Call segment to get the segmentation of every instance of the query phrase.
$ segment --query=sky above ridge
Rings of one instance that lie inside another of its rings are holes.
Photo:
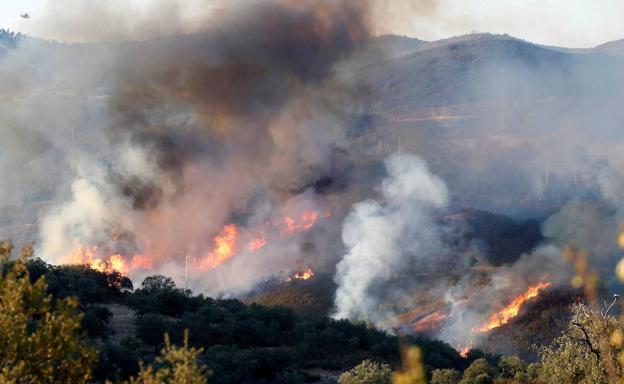
[[[506,33],[519,38],[542,44],[569,47],[592,47],[606,42],[624,38],[624,25],[621,21],[621,16],[624,12],[624,1],[619,0],[392,0],[374,0],[373,14],[377,34],[392,33],[426,40],[434,40],[474,32]],[[68,41],[81,41],[130,39],[134,30],[131,25],[135,21],[140,22],[155,14],[168,14],[162,10],[174,9],[173,4],[177,4],[175,17],[180,17],[192,24],[194,14],[208,8],[216,8],[225,0],[0,0],[0,26],[40,37]],[[19,16],[24,12],[29,12],[31,17],[25,20]],[[107,18],[99,18],[98,14],[106,13]],[[241,2],[249,0],[229,0]]]

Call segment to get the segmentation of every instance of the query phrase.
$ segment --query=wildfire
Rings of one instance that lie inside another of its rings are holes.
[[[473,332],[480,333],[487,332],[502,325],[506,324],[513,318],[517,316],[523,304],[528,300],[539,295],[541,291],[551,286],[551,283],[547,282],[543,282],[529,288],[527,291],[513,299],[512,302],[501,310],[491,315],[488,320],[487,323],[480,327],[473,329]]]
[[[131,268],[132,270],[139,269],[145,269],[143,270],[151,269],[153,266],[152,259],[151,255],[147,254],[137,254],[132,257],[131,262]]]
[[[122,256],[118,254],[110,255],[107,260],[99,259],[95,259],[90,262],[89,265],[91,268],[100,272],[112,273],[112,272],[116,271],[122,274],[126,274],[129,272],[129,268],[125,260]]]
[[[82,246],[78,246],[72,254],[68,258],[70,263],[75,264],[89,264],[94,261],[95,255],[97,251],[98,247],[94,245],[95,246],[88,246],[86,247]]]
[[[295,280],[307,280],[313,277],[314,273],[312,269],[307,269],[307,270],[300,272],[295,273],[292,277],[288,278],[287,281],[288,282]]]
[[[261,236],[251,240],[248,245],[248,249],[251,251],[254,251],[262,248],[267,244],[267,240],[265,235],[264,234]]]
[[[319,213],[315,211],[310,210],[308,211],[304,211],[302,215],[301,220],[298,221],[290,217],[286,217],[282,220],[284,220],[285,227],[282,231],[281,235],[284,236],[298,232],[307,230],[313,227],[317,221],[319,217]]]
[[[125,261],[121,255],[117,254],[110,255],[108,258],[103,259],[98,257],[98,248],[97,244],[92,246],[78,246],[74,252],[69,257],[70,263],[77,264],[85,264],[97,271],[109,273],[115,271],[125,274],[129,271]]]
[[[237,242],[239,231],[238,227],[234,224],[227,224],[213,240],[214,246],[213,251],[201,262],[200,267],[214,269],[235,255],[237,248]],[[282,227],[281,237],[289,236],[293,234],[311,229],[316,223],[320,217],[326,218],[331,216],[331,211],[321,213],[312,210],[308,210],[303,212],[299,221],[289,217],[283,217],[283,226],[273,223],[273,226]],[[250,251],[256,251],[264,247],[269,243],[266,235],[264,232],[260,235],[252,239],[247,243],[246,248]],[[307,279],[311,277],[306,275],[306,277],[295,277],[298,279]]]
[[[105,261],[104,261],[100,259],[95,259],[97,260],[92,260],[89,264],[89,266],[90,268],[100,272],[104,272],[105,271],[107,266],[106,265]]]
[[[202,266],[213,269],[215,268],[230,258],[234,255],[235,248],[238,230],[235,224],[229,224],[224,226],[220,233],[213,239],[214,245],[214,249],[202,263]]]
[[[125,274],[138,269],[147,270],[153,268],[153,259],[151,254],[147,252],[130,256],[112,252],[106,253],[96,245],[90,246],[79,246],[66,258],[66,262],[74,264],[84,264],[97,271],[109,273],[115,271]],[[214,238],[212,250],[204,258],[197,260],[199,269],[214,269],[234,256],[243,245],[239,243],[239,238],[250,238],[240,234],[241,230],[236,224],[231,223],[224,226]],[[331,216],[331,211],[321,213],[311,210],[303,212],[298,220],[288,217],[283,218],[283,224],[276,224],[269,221],[259,234],[249,240],[245,245],[247,250],[252,252],[260,250],[268,244],[269,240],[266,231],[272,226],[277,228],[282,237],[311,229],[320,217],[326,218]],[[314,273],[310,270],[295,274],[294,279],[308,280]],[[115,234],[111,238],[111,242],[116,242],[120,236]]]
[[[468,354],[473,347],[473,341],[471,340],[469,344],[469,345],[462,347],[461,346],[457,348],[457,349],[459,353],[460,357],[465,358],[469,357],[468,356]]]
[[[459,351],[459,355],[463,358],[467,358],[468,354],[470,350],[470,348],[468,347],[464,347]]]
[[[438,326],[442,322],[447,319],[448,315],[440,311],[436,311],[422,318],[416,322],[413,326],[413,330],[416,332],[423,332],[434,328]]]

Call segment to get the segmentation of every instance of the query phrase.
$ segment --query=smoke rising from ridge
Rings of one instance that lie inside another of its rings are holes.
[[[443,246],[437,229],[430,216],[433,209],[444,207],[448,201],[448,192],[443,181],[430,173],[422,159],[412,155],[395,155],[386,160],[388,175],[380,185],[381,201],[369,199],[355,204],[344,222],[342,236],[347,252],[337,266],[336,281],[338,285],[336,293],[336,318],[355,318],[378,323],[382,320],[386,320],[388,315],[380,311],[380,303],[388,297],[379,293],[386,291],[392,291],[399,276],[407,272],[425,268],[436,262],[436,258],[443,254]]]
[[[282,279],[300,269],[337,274],[336,316],[369,320],[394,331],[429,332],[455,344],[465,343],[484,318],[529,286],[547,278],[557,290],[567,288],[574,273],[561,256],[567,245],[589,250],[588,265],[607,274],[620,255],[616,239],[622,220],[621,172],[623,56],[616,51],[574,51],[536,46],[507,36],[474,35],[430,43],[389,36],[370,39],[375,2],[323,1],[230,2],[194,15],[192,23],[178,1],[163,9],[135,11],[114,1],[98,4],[99,21],[85,14],[83,24],[111,24],[121,16],[119,35],[73,23],[65,34],[97,40],[145,40],[121,43],[69,44],[24,39],[15,49],[0,47],[0,105],[2,138],[0,200],[2,235],[25,242],[38,230],[37,253],[52,263],[83,262],[121,254],[135,283],[154,273],[164,273],[183,283],[185,259],[190,262],[190,288],[214,295],[237,295],[270,278]],[[524,221],[526,217],[543,224],[537,237]],[[417,12],[435,12],[437,2],[423,2]],[[383,159],[398,148],[405,154]]]

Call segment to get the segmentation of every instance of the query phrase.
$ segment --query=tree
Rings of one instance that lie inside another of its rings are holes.
[[[461,378],[461,373],[454,369],[436,369],[432,371],[431,384],[458,384]]]
[[[46,292],[47,286],[43,276],[32,283],[26,264],[27,258],[32,255],[32,248],[26,249],[16,261],[8,261],[14,247],[8,242],[1,242],[0,247],[0,323],[0,383],[84,383],[89,381],[92,375],[92,368],[97,358],[96,350],[82,341],[80,329],[82,317],[78,310],[77,299],[69,298],[53,301],[52,297]]]
[[[389,365],[380,363],[370,360],[365,360],[351,370],[345,372],[340,375],[339,382],[341,384],[390,384],[392,371]]]
[[[618,322],[615,317],[608,315],[607,311],[600,311],[583,304],[574,304],[571,309],[571,317],[567,328],[559,338],[555,339],[550,346],[541,347],[538,351],[540,356],[541,362],[540,378],[546,382],[589,384],[613,383],[618,382],[622,375],[617,360],[618,349],[610,343],[610,338],[618,328]]]
[[[500,373],[500,377],[506,379],[511,379],[521,375],[525,372],[526,366],[524,362],[519,358],[515,356],[502,356],[499,362],[498,366]]]
[[[153,275],[145,278],[141,285],[141,289],[150,293],[153,293],[160,290],[168,289],[172,289],[176,288],[175,282],[171,278],[160,275]]]
[[[165,334],[165,346],[162,351],[160,356],[156,358],[155,365],[146,367],[141,363],[140,373],[137,378],[130,379],[129,384],[206,384],[211,373],[206,366],[197,364],[197,356],[202,353],[203,349],[198,349],[188,346],[188,331],[185,331],[183,347],[176,347],[171,345],[168,334]]]
[[[487,384],[492,383],[494,378],[496,375],[496,370],[493,366],[488,363],[486,359],[481,358],[476,360],[464,371],[462,381],[461,379],[460,384]]]
[[[161,315],[155,314],[147,314],[140,317],[137,322],[137,336],[146,344],[154,347],[156,353],[162,344],[163,338],[163,334],[172,332],[172,326],[171,319]]]

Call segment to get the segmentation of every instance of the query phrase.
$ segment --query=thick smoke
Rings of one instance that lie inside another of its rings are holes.
[[[567,289],[574,272],[561,255],[570,246],[588,251],[588,267],[607,279],[621,254],[616,240],[622,224],[622,152],[624,112],[617,101],[624,98],[624,57],[616,44],[594,50],[573,50],[538,46],[506,36],[471,35],[431,43],[392,36],[370,39],[370,19],[383,2],[335,1],[259,1],[203,3],[162,0],[163,7],[121,6],[121,2],[68,1],[48,2],[40,33],[56,30],[64,40],[117,40],[111,43],[65,44],[28,39],[11,48],[0,45],[0,103],[2,147],[0,153],[0,234],[22,243],[37,239],[38,254],[51,263],[74,262],[75,250],[86,250],[98,258],[120,253],[133,265],[132,277],[137,283],[147,274],[164,273],[183,282],[185,259],[190,258],[190,288],[213,294],[238,294],[268,277],[284,277],[296,270],[311,267],[333,272],[339,257],[336,316],[371,320],[386,328],[434,333],[454,344],[466,344],[474,335],[472,329],[528,286],[547,279],[558,289]],[[228,223],[238,227],[237,255],[215,269],[194,268],[215,248],[214,239]],[[497,238],[479,235],[506,220],[521,224],[524,218],[535,218],[541,226],[541,243],[493,230]],[[320,217],[314,230],[284,236],[284,217],[299,219],[307,211],[332,214]],[[408,2],[411,10],[423,15],[438,14],[439,1]],[[245,244],[263,235],[268,245],[252,252]],[[419,154],[422,160],[406,155],[381,161],[396,149]],[[521,242],[520,250],[497,246],[496,238],[508,245]],[[389,13],[400,14],[404,8],[389,8]],[[376,193],[372,187],[386,176]]]
[[[238,260],[218,272],[191,270],[192,287],[213,293],[249,288],[257,281],[313,265],[323,265],[332,255],[303,256],[301,249],[310,235],[279,236],[285,216],[299,221],[306,211],[331,212],[334,199],[318,196],[317,180],[334,180],[352,161],[344,154],[348,113],[360,89],[353,79],[334,69],[368,39],[369,21],[367,3],[347,0],[314,2],[269,1],[237,3],[208,11],[203,24],[196,24],[191,34],[140,42],[70,46],[28,40],[3,57],[3,74],[14,75],[12,95],[23,93],[29,111],[42,106],[50,114],[53,103],[59,104],[59,126],[66,128],[62,134],[44,129],[43,119],[53,128],[56,114],[44,117],[19,116],[20,110],[7,114],[35,133],[16,134],[14,127],[6,127],[16,148],[1,165],[10,167],[10,160],[28,160],[37,151],[48,151],[59,167],[58,190],[33,182],[43,198],[38,254],[51,263],[79,262],[76,250],[87,250],[97,258],[119,253],[141,268],[134,268],[134,279],[159,271],[181,279],[185,257],[199,263],[215,246],[213,239],[227,223],[237,224],[241,243],[261,234],[274,238],[263,250],[248,256],[242,244],[237,245]],[[25,195],[14,185],[27,178],[15,171],[15,182],[3,192],[7,205],[18,206]],[[67,99],[60,95],[53,101],[37,97],[38,92],[54,96],[54,92],[69,92]],[[61,52],[46,62],[34,60],[49,50]],[[28,75],[43,78],[49,71],[58,81],[39,83]],[[171,34],[179,33],[175,11],[168,23]],[[123,8],[103,6],[107,12],[123,12]],[[33,63],[34,68],[24,67],[23,62]],[[318,252],[327,246],[316,244]]]
[[[336,281],[338,285],[335,302],[336,306],[335,318],[353,318],[376,322],[387,319],[389,315],[380,308],[380,304],[388,299],[382,292],[395,290],[397,281],[404,278],[411,271],[427,269],[445,254],[439,233],[431,217],[433,210],[444,207],[448,201],[448,192],[443,181],[436,176],[431,174],[423,160],[413,155],[394,155],[385,162],[388,174],[379,187],[381,195],[378,200],[369,199],[355,204],[344,222],[342,236],[347,252],[337,266]]]

